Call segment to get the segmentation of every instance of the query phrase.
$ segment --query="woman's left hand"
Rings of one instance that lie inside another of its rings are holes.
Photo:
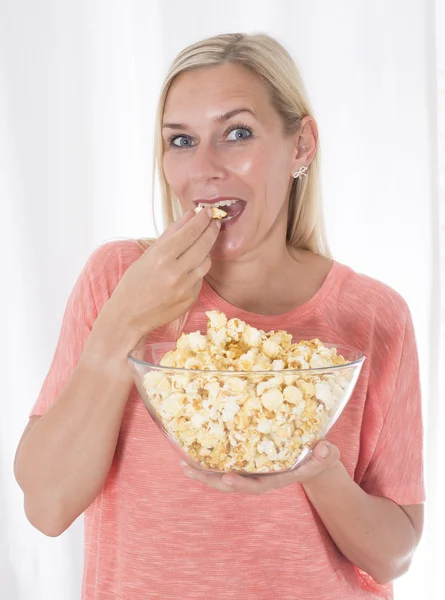
[[[228,493],[236,492],[257,495],[292,484],[299,483],[303,484],[337,464],[340,458],[340,453],[337,447],[323,439],[314,447],[311,457],[307,462],[290,473],[253,477],[245,477],[232,472],[224,474],[206,474],[181,462],[184,475],[217,490]]]

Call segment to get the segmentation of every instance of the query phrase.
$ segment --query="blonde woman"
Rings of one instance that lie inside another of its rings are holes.
[[[24,493],[26,515],[34,526],[48,536],[60,536],[80,514],[85,513],[85,561],[82,600],[229,600],[344,600],[392,598],[392,581],[407,570],[422,533],[424,492],[422,470],[422,421],[416,341],[408,305],[396,291],[332,259],[327,246],[318,191],[318,130],[296,66],[284,47],[267,35],[226,34],[203,40],[183,50],[173,63],[160,96],[155,154],[169,227],[154,243],[123,241],[105,243],[91,255],[69,299],[54,359],[17,450],[14,473]],[[360,348],[367,357],[351,401],[327,440],[318,444],[310,461],[291,474],[250,478],[231,473],[209,476],[179,464],[177,455],[152,422],[133,385],[125,356],[141,339],[172,340],[181,332],[205,327],[205,311],[216,308],[266,331],[298,323],[301,333]],[[193,209],[200,204],[210,208],[218,203],[229,213],[221,223],[211,219],[206,209],[195,215]]]

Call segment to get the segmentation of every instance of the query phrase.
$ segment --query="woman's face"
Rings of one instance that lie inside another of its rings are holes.
[[[200,69],[182,73],[174,81],[167,95],[163,119],[163,137],[164,143],[163,166],[166,180],[179,199],[184,210],[193,209],[200,203],[213,204],[220,202],[220,207],[229,214],[223,221],[220,234],[212,252],[212,257],[221,260],[232,260],[250,252],[263,243],[283,243],[287,224],[287,206],[296,154],[295,136],[285,136],[280,117],[270,102],[266,88],[256,76],[240,65],[226,64],[221,66]]]

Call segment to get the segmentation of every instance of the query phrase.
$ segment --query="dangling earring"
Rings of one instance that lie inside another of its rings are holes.
[[[305,176],[306,178],[306,172],[308,171],[308,167],[304,166],[301,166],[299,170],[294,173],[293,172],[293,177],[296,179],[300,177],[301,176]]]

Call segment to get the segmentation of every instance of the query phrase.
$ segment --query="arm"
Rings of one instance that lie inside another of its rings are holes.
[[[31,419],[16,451],[15,476],[24,493],[26,514],[33,525],[47,535],[56,536],[63,532],[92,502],[104,485],[113,459],[125,407],[133,381],[126,353],[155,329],[178,318],[191,307],[199,292],[202,280],[211,265],[209,254],[219,232],[219,227],[205,210],[195,216],[190,210],[181,220],[171,225],[155,243],[118,278],[120,256],[106,245],[93,254],[77,282],[68,302],[54,359],[40,395],[39,414],[44,416]]]
[[[220,491],[228,493],[238,492],[257,495],[292,484],[301,483],[310,501],[339,549],[348,560],[367,573],[378,583],[386,584],[406,572],[421,535],[423,522],[423,504],[400,507],[389,499],[369,494],[353,481],[339,459],[340,454],[338,448],[329,442],[323,441],[315,447],[310,460],[292,472],[268,477],[254,477],[246,478],[233,472],[222,475],[209,475],[183,465],[184,475]],[[327,454],[323,453],[324,445],[330,450]]]
[[[126,362],[126,350],[138,341],[130,339],[126,333],[119,334],[108,322],[99,318],[94,326],[83,353],[66,388],[42,417],[33,419],[34,423],[24,434],[17,450],[14,467],[16,479],[24,493],[25,512],[29,520],[37,529],[50,536],[60,535],[92,502],[103,486],[112,462],[124,410],[132,383],[132,377]]]
[[[409,567],[414,552],[421,536],[423,524],[423,504],[408,506],[403,508],[386,498],[370,495],[353,481],[340,461],[336,461],[335,465],[303,484],[304,490],[340,551],[354,564],[372,576],[377,583],[385,584],[405,573]]]
[[[292,472],[270,476],[244,478],[238,474],[210,475],[183,465],[185,475],[215,489],[228,493],[260,494],[296,483],[302,484],[307,496],[339,549],[348,560],[367,573],[378,583],[385,584],[403,574],[409,566],[422,532],[424,491],[423,478],[423,435],[419,367],[413,324],[408,308],[398,297],[393,297],[383,321],[376,333],[376,351],[373,355],[373,372],[380,374],[368,392],[366,406],[377,405],[377,420],[374,426],[374,435],[378,432],[377,439],[365,434],[361,439],[361,460],[355,471],[359,485],[354,482],[341,462],[339,449],[327,441],[318,442],[309,460]],[[328,447],[329,453],[323,454],[324,446]]]

